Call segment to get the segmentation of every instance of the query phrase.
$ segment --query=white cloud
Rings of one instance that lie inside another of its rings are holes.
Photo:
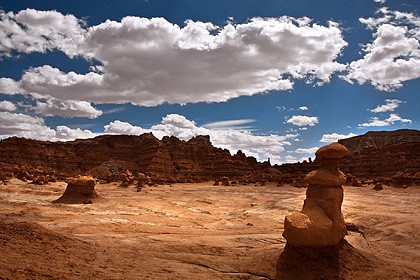
[[[304,111],[304,110],[308,110],[308,107],[306,106],[303,106],[299,107],[299,110]]]
[[[0,78],[0,93],[11,95],[17,94],[23,91],[20,87],[19,83],[12,79],[8,78]],[[1,48],[0,51],[1,53]]]
[[[291,155],[288,155],[283,158],[286,163],[293,163],[297,162],[297,158]]]
[[[411,13],[403,13],[395,11],[390,11],[386,8],[382,8],[378,11],[384,15],[379,18],[359,19],[362,23],[366,24],[369,29],[377,29],[373,35],[374,39],[372,43],[367,44],[364,49],[365,56],[361,59],[351,62],[349,66],[349,73],[345,76],[340,76],[352,84],[354,80],[361,84],[368,82],[380,90],[387,91],[392,91],[403,86],[404,81],[415,79],[420,77],[420,18]]]
[[[374,113],[380,113],[384,112],[393,111],[397,108],[398,108],[400,103],[404,103],[403,102],[397,99],[386,99],[386,104],[377,107],[374,109],[368,111],[370,111]]]
[[[40,118],[28,116],[28,115],[6,112],[0,112],[0,134],[1,138],[5,138],[13,136],[18,136],[32,138],[32,136],[39,136],[45,139],[49,137],[54,137],[54,132],[48,128],[44,124],[44,120]]]
[[[347,44],[337,24],[332,22],[326,26],[312,23],[308,18],[297,19],[285,16],[278,18],[253,18],[248,22],[241,24],[228,23],[220,28],[212,24],[189,20],[181,27],[162,18],[125,17],[119,22],[109,20],[86,29],[83,22],[71,15],[64,15],[55,11],[39,11],[28,9],[17,13],[2,13],[0,24],[0,34],[4,39],[0,45],[0,55],[10,56],[14,50],[19,53],[42,52],[60,50],[70,57],[79,55],[88,59],[94,59],[102,63],[88,74],[66,73],[47,65],[28,69],[10,92],[34,93],[41,96],[98,103],[130,103],[146,106],[154,106],[166,102],[170,103],[221,102],[237,97],[275,90],[287,90],[293,87],[293,80],[302,79],[318,84],[327,83],[333,73],[344,70],[346,66],[335,61]]]
[[[381,120],[380,121],[378,117],[375,117],[371,118],[369,123],[367,123],[359,124],[359,127],[376,127],[389,126],[390,124],[389,122]]]
[[[331,133],[333,134],[324,134],[321,139],[320,142],[328,143],[337,142],[338,140],[352,137],[357,136],[357,134],[351,133],[350,133],[347,135],[340,134],[336,133]]]
[[[412,121],[408,119],[404,119],[399,116],[396,114],[390,114],[390,116],[386,121],[392,124],[397,121],[404,123],[412,123]]]
[[[131,125],[130,123],[117,120],[114,121],[109,124],[104,126],[104,132],[106,133],[117,134],[134,135],[138,135],[151,132],[155,135],[154,136],[160,139],[164,136],[167,135],[162,131],[158,130],[144,129],[140,127]]]
[[[372,0],[375,2],[383,4],[387,1],[385,0]]]
[[[65,100],[66,101],[55,99],[56,98],[51,98],[43,102],[38,100],[34,109],[37,114],[41,114],[47,116],[77,117],[84,117],[92,119],[96,118],[102,115],[103,112],[94,108],[90,103],[85,101]]]
[[[55,137],[55,131],[50,128],[45,126],[43,118],[34,117],[20,113],[0,112],[0,138],[7,138],[12,136],[16,136],[44,140],[49,140]]]
[[[57,49],[62,51],[71,57],[80,54],[83,50],[79,48],[85,39],[86,30],[82,28],[83,22],[72,15],[64,15],[55,11],[39,11],[28,8],[15,14],[12,12],[6,13],[0,10],[0,35],[2,39],[0,43],[0,56],[11,56],[12,51],[16,51],[21,53],[42,52],[49,50]]]
[[[241,120],[236,120],[222,121],[214,122],[203,125],[203,127],[211,129],[248,129],[251,127],[247,126],[243,126],[243,125],[251,123],[257,121],[253,119],[239,119]]]
[[[320,147],[315,147],[311,148],[299,148],[295,150],[296,153],[311,154],[315,153],[319,148]]]
[[[0,110],[7,111],[16,111],[17,109],[16,105],[13,102],[4,100],[5,101],[0,101]]]
[[[65,140],[73,140],[77,138],[90,138],[97,135],[88,130],[74,129],[64,126],[57,126],[55,130],[45,125],[44,119],[39,117],[34,117],[20,113],[0,112],[0,139],[2,139],[14,136],[22,137],[40,140],[56,141]]]
[[[299,126],[313,126],[319,122],[318,117],[313,117],[298,115],[294,115],[296,116],[292,116],[289,120],[288,118],[287,123],[290,123]]]
[[[66,126],[57,126],[56,129],[56,133],[55,140],[70,140],[86,138],[92,138],[96,136],[97,136],[97,134],[90,132],[92,131],[86,130],[81,130],[80,128],[72,129]]]
[[[404,119],[399,116],[400,115],[394,114],[390,114],[390,117],[384,120],[380,120],[378,117],[374,117],[370,119],[370,122],[357,125],[360,127],[358,128],[373,127],[378,127],[389,126],[392,124],[393,124],[398,121],[402,123],[412,123],[412,121],[408,119]]]

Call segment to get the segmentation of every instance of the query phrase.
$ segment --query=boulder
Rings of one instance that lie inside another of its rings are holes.
[[[377,183],[377,185],[376,183],[373,189],[376,191],[384,190],[383,189],[383,187],[381,183]]]
[[[222,177],[221,180],[222,185],[225,186],[229,186],[231,185],[228,177]]]

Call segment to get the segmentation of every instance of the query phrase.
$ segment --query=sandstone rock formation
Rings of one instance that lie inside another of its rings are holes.
[[[209,136],[198,136],[188,141],[182,141],[174,137],[164,137],[161,141],[149,133],[137,136],[130,135],[104,135],[91,139],[82,139],[66,142],[48,142],[14,137],[0,141],[0,174],[8,178],[15,177],[25,180],[32,180],[40,175],[47,176],[52,180],[87,174],[107,182],[115,182],[121,179],[126,180],[122,175],[126,169],[133,174],[143,173],[151,177],[152,181],[157,183],[192,182],[215,180],[226,176],[243,184],[267,181],[275,181],[281,184],[293,184],[299,187],[305,186],[300,178],[319,167],[319,159],[292,164],[272,165],[268,161],[261,163],[239,151],[233,157],[228,150],[214,147],[211,143]],[[406,177],[413,177],[420,169],[420,131],[412,130],[399,130],[394,132],[369,132],[363,135],[341,140],[339,141],[350,150],[349,154],[340,160],[340,169],[358,179],[384,178],[390,181],[399,172],[403,171]]]
[[[367,179],[372,178],[379,178],[394,177],[398,172],[403,172],[413,177],[420,169],[420,142],[407,142],[405,143],[386,145],[379,148],[375,148],[365,149],[359,152],[351,153],[340,161],[340,169],[347,174],[347,172],[359,178],[363,178]]]
[[[340,140],[339,143],[345,146],[349,150],[349,154],[340,160],[340,168],[344,173],[349,174],[355,177],[354,184],[359,185],[356,180],[380,178],[388,179],[393,177],[398,173],[403,171],[406,175],[414,178],[416,173],[420,171],[420,131],[416,130],[401,129],[403,130],[389,131],[367,132],[366,134]],[[319,161],[317,158],[313,163],[305,162],[290,164],[285,164],[273,167],[282,174],[282,183],[288,183],[301,176],[316,169],[319,165]],[[352,184],[353,180],[346,183]]]
[[[365,149],[374,149],[381,148],[388,145],[392,145],[411,142],[420,142],[420,131],[416,130],[406,129],[402,129],[394,131],[370,131],[362,135],[357,136],[349,138],[339,140],[338,143],[342,144],[348,149],[350,154],[356,153],[361,151]]]
[[[319,170],[310,172],[305,179],[309,186],[306,193],[306,197],[302,211],[285,217],[283,236],[291,246],[300,246],[321,247],[338,245],[346,233],[346,228],[341,211],[341,206],[343,199],[343,190],[342,186],[346,181],[345,175],[338,169],[339,159],[346,155],[349,151],[342,145],[337,143],[333,143],[319,149],[316,153],[317,158],[321,163]]]
[[[82,139],[66,142],[57,142],[39,141],[14,137],[0,141],[0,171],[7,171],[7,177],[13,176],[13,166],[22,166],[31,173],[30,169],[34,166],[41,166],[45,174],[53,174],[59,179],[87,174],[107,182],[120,181],[132,182],[132,174],[142,173],[149,176],[153,182],[159,183],[166,182],[195,182],[206,181],[226,176],[232,179],[242,179],[246,175],[249,179],[262,177],[274,181],[279,172],[267,169],[272,166],[268,163],[258,163],[255,158],[246,156],[240,151],[232,156],[228,150],[214,147],[211,143],[209,136],[198,136],[184,142],[175,137],[164,137],[161,141],[150,133],[139,135],[104,135],[89,139]]]
[[[420,170],[420,131],[404,129],[393,131],[374,131],[358,136],[340,140],[338,142],[347,147],[349,151],[349,155],[342,159],[340,163],[340,169],[359,178],[369,178],[392,177],[402,171],[413,175]]]
[[[383,187],[381,183],[376,183],[373,189],[377,191],[383,190]]]
[[[53,202],[57,203],[61,203],[76,204],[83,203],[88,204],[93,202],[93,199],[98,198],[99,196],[95,189],[96,182],[94,178],[86,176],[75,178],[71,178],[67,180],[68,185],[65,191],[62,196],[58,199]]]

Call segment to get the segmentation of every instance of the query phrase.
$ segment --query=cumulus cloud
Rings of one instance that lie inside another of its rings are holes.
[[[387,1],[385,0],[372,0],[375,2],[383,4]]]
[[[96,136],[98,135],[92,132],[88,130],[83,130],[79,128],[73,129],[66,126],[57,126],[56,129],[55,136],[55,140],[70,140],[79,139],[92,138]]]
[[[386,99],[386,104],[382,105],[379,106],[374,109],[368,110],[374,113],[381,113],[390,111],[394,111],[397,107],[398,108],[400,103],[402,103],[403,102],[397,99]]]
[[[357,136],[357,134],[351,133],[350,133],[347,135],[340,134],[336,133],[331,133],[333,134],[324,134],[321,139],[320,142],[328,143],[337,142],[338,140],[352,137]]]
[[[289,123],[299,126],[313,126],[319,122],[318,117],[312,117],[299,115],[295,115],[286,121]]]
[[[10,78],[0,78],[0,93],[11,95],[17,94],[23,92],[25,91],[21,89],[19,83],[14,80]]]
[[[72,129],[66,126],[57,126],[55,130],[45,125],[45,122],[43,118],[28,115],[20,113],[0,112],[0,139],[2,139],[14,136],[22,137],[40,140],[56,141],[65,140],[73,140],[77,138],[91,138],[97,135],[88,130]]]
[[[384,120],[379,120],[379,118],[377,117],[373,117],[369,120],[371,121],[368,123],[359,124],[358,126],[361,127],[376,127],[389,126],[390,124],[390,123]]]
[[[162,139],[163,136],[167,135],[166,133],[160,130],[146,129],[136,126],[134,126],[127,122],[123,122],[118,120],[116,120],[104,126],[104,131],[105,133],[114,134],[137,135],[138,135],[146,133],[153,133],[156,138]]]
[[[394,114],[390,114],[390,117],[384,120],[380,120],[378,117],[374,117],[370,119],[370,122],[357,125],[359,126],[359,128],[373,127],[377,127],[390,126],[390,125],[396,123],[394,122],[408,123],[412,123],[412,120],[408,119],[404,119],[399,116],[400,115]]]
[[[304,111],[304,110],[308,110],[308,107],[306,106],[303,106],[299,107],[299,110]]]
[[[55,137],[55,132],[50,128],[45,126],[43,118],[34,117],[20,113],[0,112],[0,137],[3,138],[14,136],[47,140]]]
[[[42,52],[42,53],[56,49],[62,51],[69,56],[79,55],[82,50],[79,48],[85,39],[86,30],[82,26],[84,22],[71,15],[64,15],[55,11],[39,11],[29,8],[16,14],[12,12],[6,13],[0,10],[0,35],[2,39],[0,42],[0,56],[11,56],[13,51],[23,53]]]
[[[102,115],[103,112],[94,108],[90,103],[85,101],[65,100],[60,100],[53,98],[49,98],[45,102],[39,101],[36,102],[36,106],[34,109],[37,114],[41,114],[47,116],[77,117],[84,117],[92,119],[96,118]]]
[[[17,109],[16,105],[13,102],[4,100],[5,101],[0,101],[0,110],[7,111],[16,111]]]
[[[0,56],[11,56],[14,51],[19,53],[42,52],[58,50],[71,57],[78,55],[90,60],[94,59],[102,64],[91,68],[92,72],[86,74],[66,73],[47,65],[28,69],[19,81],[2,81],[14,84],[20,92],[32,93],[64,100],[68,99],[98,103],[130,103],[146,106],[155,106],[165,102],[181,104],[199,102],[222,102],[236,97],[270,91],[291,89],[295,79],[301,79],[318,84],[327,83],[334,72],[345,70],[345,65],[338,63],[336,59],[347,44],[337,24],[332,22],[325,26],[311,22],[308,18],[296,18],[284,16],[279,18],[253,18],[242,24],[229,23],[221,27],[208,23],[189,20],[181,27],[162,18],[125,17],[120,22],[108,20],[98,25],[87,28],[82,21],[71,15],[64,15],[55,11],[39,11],[28,9],[15,14],[1,12],[0,35],[5,39],[0,46]]]
[[[294,163],[298,161],[296,157],[291,155],[288,155],[283,158],[286,163]]]
[[[396,11],[390,11],[386,8],[382,8],[378,11],[383,16],[378,18],[359,19],[363,23],[369,28],[377,31],[373,34],[374,42],[367,44],[364,48],[365,54],[363,58],[350,63],[349,68],[349,73],[342,77],[351,83],[356,80],[359,84],[370,83],[378,89],[384,91],[392,91],[403,86],[404,81],[420,78],[420,17],[410,13],[403,13]]]
[[[394,114],[390,114],[390,116],[386,121],[392,124],[395,122],[400,121],[398,122],[407,123],[411,123],[413,122],[409,119],[404,119],[399,116],[400,115]]]

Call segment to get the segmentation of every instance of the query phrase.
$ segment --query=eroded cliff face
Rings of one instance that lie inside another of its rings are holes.
[[[399,171],[409,175],[414,175],[420,171],[420,142],[407,142],[405,143],[386,145],[379,148],[371,148],[350,154],[341,160],[340,167],[343,172],[362,178],[394,177]]]
[[[164,181],[177,182],[196,181],[214,179],[225,176],[233,179],[266,180],[275,180],[274,176],[268,171],[265,164],[257,162],[254,157],[247,157],[240,151],[233,157],[228,150],[214,147],[211,143],[209,136],[198,136],[188,141],[182,141],[175,137],[164,137],[161,141],[149,133],[138,136],[130,135],[104,135],[91,139],[82,139],[66,142],[48,142],[14,137],[0,141],[0,168],[9,173],[27,171],[31,173],[35,169],[41,170],[46,174],[53,174],[59,178],[87,174],[100,178],[110,173],[120,173],[129,169],[133,174],[144,173],[150,176]]]
[[[340,167],[344,172],[362,178],[394,177],[397,173],[402,172],[408,175],[413,175],[420,171],[420,131],[405,129],[390,131],[367,132],[366,134],[337,141],[348,148],[350,154],[341,161]]]
[[[387,145],[392,145],[411,142],[420,142],[420,131],[407,129],[400,129],[402,130],[390,131],[370,131],[363,135],[353,137],[339,140],[338,142],[343,145],[349,150],[350,154],[356,153],[366,149],[377,149]]]
[[[271,166],[269,162],[259,163],[252,157],[248,157],[239,150],[233,157],[228,150],[214,147],[211,143],[209,136],[198,136],[188,141],[182,141],[175,137],[164,137],[161,141],[150,133],[138,136],[130,135],[104,135],[91,139],[83,139],[66,142],[48,142],[14,137],[0,141],[0,178],[13,176],[42,182],[80,175],[90,175],[107,181],[120,179],[124,175],[143,173],[156,181],[165,182],[195,182],[219,179],[225,177],[242,182],[257,182],[276,181],[280,183],[289,183],[300,186],[304,175],[318,168],[319,161]],[[412,176],[420,172],[420,131],[412,130],[400,130],[392,132],[369,132],[363,135],[338,141],[349,149],[349,154],[341,160],[340,169],[345,173],[361,178],[371,179],[381,177],[392,177],[401,172]]]

